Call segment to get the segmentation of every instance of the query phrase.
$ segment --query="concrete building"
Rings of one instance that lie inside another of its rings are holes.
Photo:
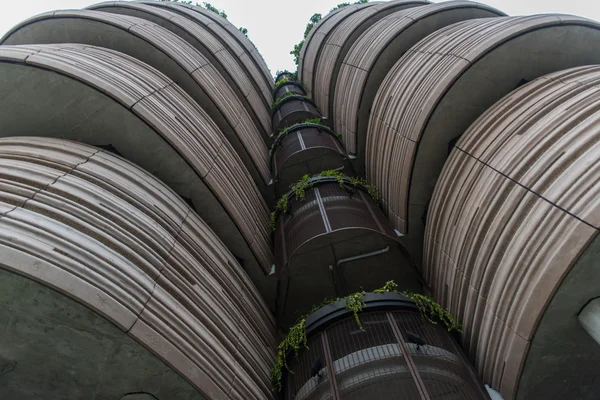
[[[297,74],[283,72],[273,78],[256,47],[220,14],[200,7],[165,1],[113,1],[35,16],[14,27],[0,39],[0,387],[0,399],[182,400],[203,399],[491,399],[596,399],[600,390],[600,241],[600,23],[569,15],[509,16],[483,4],[465,1],[396,0],[343,5],[322,18],[309,32],[301,49]],[[391,279],[398,285],[371,294]],[[455,318],[462,326],[460,333],[450,333]],[[290,348],[289,328],[300,335]]]

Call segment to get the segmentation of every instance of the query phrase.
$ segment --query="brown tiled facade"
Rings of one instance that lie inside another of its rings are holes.
[[[594,299],[600,297],[600,66],[600,24],[570,15],[506,16],[503,12],[476,2],[398,0],[349,4],[326,14],[310,31],[301,49],[297,73],[283,72],[273,77],[255,46],[228,20],[206,8],[168,1],[110,1],[75,10],[49,12],[28,19],[6,33],[0,44],[0,317],[0,398],[164,400],[235,399],[458,399],[595,399],[600,389],[600,360]],[[278,345],[291,327],[300,327],[308,342],[294,351]],[[439,302],[463,327],[454,334],[443,314],[435,314]],[[398,285],[396,293],[375,290],[391,279]],[[349,299],[358,292],[363,308],[355,314]],[[283,358],[290,368],[272,368]]]

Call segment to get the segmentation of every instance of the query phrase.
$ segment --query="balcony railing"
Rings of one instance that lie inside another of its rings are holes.
[[[275,251],[275,273],[279,279],[278,302],[278,315],[281,327],[291,323],[301,314],[308,311],[312,305],[324,298],[337,297],[363,289],[371,290],[380,286],[382,282],[393,279],[404,289],[415,291],[421,290],[418,275],[409,256],[399,242],[400,238],[392,228],[366,187],[345,177],[340,183],[336,177],[313,177],[301,200],[293,190],[287,194],[287,209],[276,216],[274,233]]]
[[[285,128],[308,119],[321,117],[317,107],[313,101],[305,96],[297,95],[293,95],[282,98],[272,112],[272,127],[274,132],[278,132]]]
[[[342,144],[338,138],[328,127],[313,123],[301,123],[290,128],[276,139],[270,155],[270,162],[273,179],[280,184],[279,186],[288,189],[291,183],[295,182],[302,176],[306,174],[315,174],[321,171],[331,169],[347,169],[351,167]]]
[[[279,98],[283,96],[287,93],[293,93],[304,96],[306,94],[305,90],[301,84],[295,81],[290,80],[284,83],[275,90],[273,94],[273,99],[274,101]]]
[[[290,400],[336,399],[342,400],[423,399],[472,400],[489,399],[487,392],[476,376],[451,334],[442,326],[433,324],[421,316],[414,303],[404,296],[396,293],[368,294],[363,296],[366,305],[359,314],[362,330],[357,324],[351,310],[345,308],[343,300],[326,306],[314,312],[306,318],[308,349],[301,349],[297,358],[290,354],[287,362],[292,373],[284,373],[283,388],[283,399]]]

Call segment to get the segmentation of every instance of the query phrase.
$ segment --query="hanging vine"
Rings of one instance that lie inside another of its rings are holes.
[[[304,201],[306,190],[312,187],[314,183],[319,181],[319,178],[332,177],[343,187],[348,183],[354,187],[363,187],[375,202],[379,202],[379,196],[377,190],[361,178],[355,177],[349,177],[341,172],[333,170],[324,170],[318,174],[311,176],[306,174],[298,181],[290,186],[290,188],[294,193],[295,198],[300,201]],[[289,201],[288,194],[284,194],[278,201],[275,208],[270,217],[270,225],[271,231],[275,231],[277,218],[281,214],[287,212]]]
[[[287,92],[283,94],[283,95],[276,99],[276,100],[271,106],[271,111],[274,111],[278,106],[281,101],[286,98],[290,96],[299,96],[309,98],[307,97],[294,92]]]
[[[367,293],[365,291],[361,291],[344,297],[344,302],[345,308],[352,310],[355,321],[361,331],[364,331],[363,326],[358,315],[366,305],[362,297]]]
[[[287,364],[287,359],[288,353],[291,349],[297,359],[301,348],[308,349],[306,327],[306,319],[310,314],[327,305],[343,300],[345,308],[352,311],[354,319],[361,331],[365,331],[358,315],[365,306],[364,297],[367,293],[363,290],[359,292],[353,293],[341,298],[333,298],[327,299],[311,308],[309,312],[301,316],[290,329],[278,347],[275,362],[271,371],[272,389],[275,392],[281,392],[282,374],[284,368],[292,373]],[[431,323],[436,324],[440,321],[444,324],[449,331],[456,331],[460,332],[460,325],[449,312],[432,299],[421,294],[410,292],[402,292],[398,291],[398,285],[392,280],[388,281],[380,288],[373,290],[374,293],[386,293],[390,292],[402,294],[414,302],[418,309],[421,316]]]
[[[272,390],[279,392],[281,391],[282,372],[284,368],[292,373],[287,364],[287,354],[290,349],[293,350],[295,357],[297,357],[301,348],[308,349],[305,323],[306,319],[303,317],[298,320],[295,325],[290,328],[288,333],[278,347],[274,365],[271,371]]]
[[[279,71],[279,69],[276,73],[275,78],[276,80],[278,76],[285,73],[286,74],[290,74],[288,75],[292,78],[291,79],[296,81],[297,79],[297,72],[293,72],[293,73],[287,70]]]
[[[387,283],[381,288],[373,291],[375,293],[381,293],[392,292],[399,293],[407,297],[415,303],[422,317],[426,319],[433,324],[437,324],[440,322],[445,325],[445,326],[449,332],[455,331],[461,333],[460,324],[449,312],[433,299],[427,296],[421,294],[408,291],[402,292],[398,291],[398,285],[393,280],[385,282]]]

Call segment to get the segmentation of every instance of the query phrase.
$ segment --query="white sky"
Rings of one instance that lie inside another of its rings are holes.
[[[333,7],[345,0],[212,0],[211,3],[216,7],[225,10],[233,25],[247,27],[249,36],[261,52],[272,72],[285,69],[294,70],[293,58],[289,53],[302,38],[305,27],[310,17],[318,12],[324,15]],[[488,0],[482,1],[510,15],[518,15],[542,13],[563,13],[579,15],[600,21],[600,0]],[[52,10],[82,8],[100,1],[91,0],[0,0],[0,31],[2,35],[13,26],[23,20],[40,13]]]

